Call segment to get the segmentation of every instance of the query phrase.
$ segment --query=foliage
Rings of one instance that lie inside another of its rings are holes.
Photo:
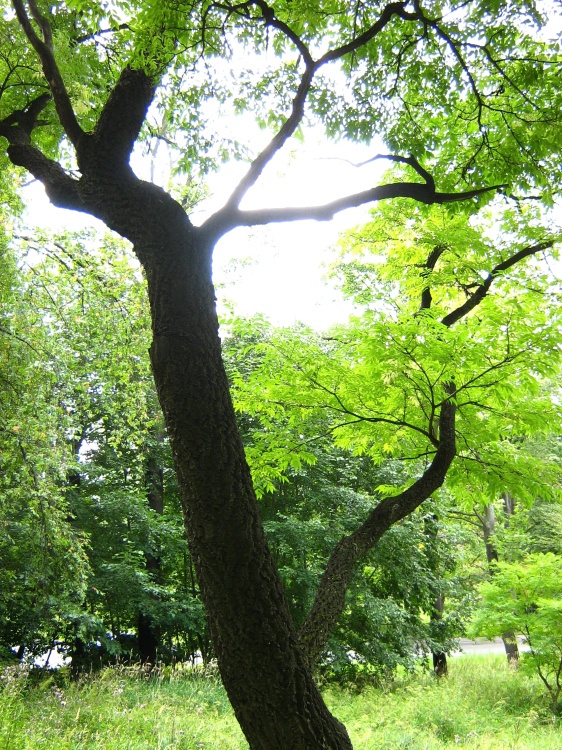
[[[501,559],[510,562],[521,562],[531,553],[552,553],[558,555],[562,552],[562,508],[558,499],[551,501],[539,498],[529,507],[522,506],[517,507],[515,513],[511,518],[508,526],[498,526],[494,540]]]
[[[449,653],[456,647],[465,627],[471,607],[470,587],[466,585],[459,563],[458,545],[464,541],[462,532],[453,525],[440,521],[436,513],[442,510],[436,503],[429,502],[427,506],[391,528],[363,561],[348,590],[346,608],[329,640],[325,662],[320,669],[324,677],[348,684],[361,684],[377,680],[384,683],[402,667],[410,671],[417,669],[422,661],[425,665],[433,653]],[[435,618],[438,597],[443,597],[446,606],[442,618]]]
[[[522,655],[522,668],[528,673],[538,675],[551,696],[553,712],[558,712],[558,702],[562,684],[562,559],[549,552],[531,554],[521,562],[499,562],[491,580],[482,584],[480,590],[482,601],[476,612],[472,625],[473,633],[494,637],[506,631],[524,634],[530,650]]]
[[[308,422],[334,433],[336,444],[380,463],[391,458],[413,465],[427,463],[436,450],[436,422],[446,383],[455,382],[457,410],[458,458],[449,472],[448,487],[456,492],[462,503],[487,502],[508,488],[522,500],[557,493],[559,462],[547,452],[536,454],[522,438],[557,431],[560,421],[559,400],[545,387],[548,379],[557,376],[560,356],[559,287],[544,261],[543,252],[557,235],[547,218],[528,208],[525,218],[499,203],[492,214],[486,211],[470,218],[442,207],[415,208],[397,201],[375,209],[371,223],[348,233],[341,241],[341,254],[333,270],[345,294],[359,306],[358,316],[321,336],[303,326],[275,332],[247,347],[258,364],[249,376],[242,371],[232,378],[237,406],[262,425],[263,433],[248,450],[258,488],[266,489],[288,466],[314,460],[303,437]],[[378,488],[381,493],[396,491],[396,483]],[[539,248],[516,262],[510,262],[530,248]],[[484,291],[477,305],[471,303]]]
[[[114,238],[83,235],[26,239],[20,250],[22,259],[13,298],[5,301],[13,338],[6,367],[23,362],[27,379],[18,381],[18,397],[9,403],[18,410],[2,435],[4,482],[1,518],[5,536],[1,536],[3,629],[0,640],[4,647],[23,644],[30,656],[57,646],[67,652],[81,644],[83,662],[136,649],[133,637],[140,612],[149,613],[161,635],[160,659],[206,651],[205,623],[186,545],[167,443],[153,437],[154,426],[162,422],[146,360],[148,325],[144,304],[144,282],[130,251]],[[148,454],[166,469],[166,511],[161,517],[148,508],[145,474]],[[152,554],[162,558],[158,579],[147,569],[146,556]],[[10,418],[6,391],[3,416]]]
[[[0,392],[1,413],[0,424],[0,597],[0,642],[3,648],[24,644],[32,655],[44,651],[59,631],[65,618],[79,605],[84,592],[88,568],[83,535],[67,523],[68,507],[62,485],[72,459],[64,434],[67,423],[58,421],[61,416],[56,368],[44,367],[46,349],[50,348],[39,311],[25,301],[25,283],[12,255],[12,277],[2,277],[0,317],[3,343],[0,358],[0,376],[3,386]],[[10,257],[12,250],[4,247],[3,261]]]
[[[365,495],[351,496],[338,512],[331,496],[324,502],[343,523],[332,535],[334,521],[316,514],[330,547],[361,524],[379,499],[408,485],[414,473],[421,473],[435,452],[437,416],[447,383],[456,383],[458,457],[447,478],[449,502],[469,510],[509,489],[529,504],[537,494],[557,496],[560,464],[553,453],[532,448],[560,426],[559,402],[546,384],[559,368],[560,327],[551,305],[557,305],[559,290],[541,254],[551,246],[557,231],[534,207],[518,212],[503,204],[471,217],[443,208],[416,208],[396,202],[375,209],[370,224],[347,234],[341,241],[340,256],[333,268],[345,294],[357,304],[360,315],[322,335],[301,326],[283,330],[271,329],[262,319],[228,321],[229,340],[240,342],[230,374],[235,402],[244,431],[246,450],[263,506],[276,509],[278,516],[273,526],[265,513],[266,528],[280,534],[285,522],[293,537],[285,549],[302,549],[310,561],[310,538],[307,546],[295,536],[296,521],[283,504],[291,478],[316,474],[320,447],[332,441],[337,448],[371,460],[380,471],[370,470]],[[452,590],[450,581],[437,582],[437,572],[415,558],[420,522],[403,525],[412,539],[398,547],[409,552],[396,555],[392,548],[402,532],[397,528],[379,543],[348,589],[346,610],[327,649],[336,671],[365,666],[394,669],[397,663],[409,664],[418,643],[432,650],[449,649],[450,637],[459,632],[462,613],[451,607],[435,643],[419,613],[430,614],[442,588]],[[305,590],[310,584],[314,561],[304,576],[288,575]],[[321,553],[317,581],[329,551]],[[423,596],[416,600],[416,584],[422,581]],[[386,577],[386,589],[370,585]],[[287,552],[280,567],[283,576]],[[307,513],[314,512],[308,498]]]

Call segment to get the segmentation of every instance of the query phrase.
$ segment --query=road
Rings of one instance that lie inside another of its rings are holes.
[[[460,656],[467,654],[505,654],[504,643],[501,638],[497,638],[492,641],[480,638],[474,641],[464,638],[460,638],[460,651],[451,652],[452,657]],[[521,651],[529,650],[522,636],[518,636],[517,639],[520,652]]]

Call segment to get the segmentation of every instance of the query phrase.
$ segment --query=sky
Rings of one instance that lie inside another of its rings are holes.
[[[241,315],[264,314],[276,325],[291,325],[299,320],[322,331],[336,322],[345,322],[352,308],[325,279],[326,265],[334,257],[331,251],[340,233],[368,220],[369,207],[343,211],[330,222],[303,221],[269,226],[234,230],[220,240],[215,249],[213,269],[220,311],[225,311],[227,301]],[[268,166],[257,184],[244,199],[242,208],[262,208],[274,206],[300,206],[320,204],[377,185],[387,164],[379,161],[359,168],[354,165],[373,157],[380,149],[346,142],[334,143],[313,132],[304,144],[289,144]],[[75,231],[91,226],[107,231],[101,222],[83,214],[56,208],[50,204],[40,183],[32,182],[24,191],[28,209],[26,219],[29,226],[57,231],[64,229]],[[244,163],[230,162],[209,177],[210,196],[190,215],[194,224],[199,224],[223,204],[248,167]],[[139,177],[150,179],[150,165],[147,159],[136,156],[131,163]],[[155,182],[166,184],[166,165],[162,161],[155,173]]]
[[[369,207],[344,211],[328,222],[304,221],[237,230],[222,238],[215,251],[215,281],[226,285],[221,291],[222,295],[234,301],[240,314],[265,313],[275,324],[288,325],[298,320],[320,329],[347,318],[351,308],[341,300],[341,296],[325,278],[328,263],[333,259],[333,248],[342,232],[366,221],[369,216]],[[380,181],[382,170],[380,163],[358,168],[348,162],[358,163],[376,154],[375,150],[349,144],[331,144],[322,141],[304,145],[285,159],[280,156],[242,203],[242,208],[259,208],[271,206],[301,206],[321,204],[342,196],[372,187]],[[232,179],[224,182],[222,175],[213,202],[220,204],[235,181],[236,164],[231,166]],[[241,264],[246,258],[247,262],[242,269]],[[225,193],[219,197],[219,190]]]

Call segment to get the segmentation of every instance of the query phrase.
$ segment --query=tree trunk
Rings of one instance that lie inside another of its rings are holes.
[[[252,750],[352,750],[345,727],[331,715],[323,701],[297,638],[282,585],[267,545],[252,481],[238,430],[222,358],[211,270],[213,239],[192,225],[181,206],[160,188],[135,177],[122,150],[132,147],[151,98],[150,80],[142,72],[126,69],[110,96],[93,134],[79,136],[78,161],[82,177],[71,181],[59,165],[48,160],[30,144],[26,132],[15,131],[8,152],[13,162],[25,166],[43,181],[54,204],[87,212],[130,241],[147,277],[153,336],[150,355],[157,392],[164,414],[178,480],[187,536],[222,680],[238,720]]]
[[[285,596],[266,541],[236,421],[222,359],[210,265],[210,248],[200,240],[183,214],[179,231],[159,225],[155,245],[137,244],[135,248],[147,274],[153,322],[153,342],[150,351],[152,366],[173,452],[185,518],[187,534],[221,674],[236,715],[252,750],[312,750],[316,748],[352,748],[344,727],[332,717],[323,702],[298,645]]]
[[[447,656],[445,652],[441,651],[432,653],[433,666],[434,674],[438,677],[447,676],[448,672]],[[441,593],[437,598],[434,604],[434,607],[430,617],[432,623],[439,623],[442,619],[444,608],[444,593]]]
[[[137,630],[140,663],[155,665],[157,660],[157,654],[160,643],[160,629],[148,612],[139,611]],[[146,462],[146,470],[145,474],[148,506],[158,515],[162,515],[164,511],[164,497],[163,470],[158,459],[153,450],[149,447]],[[154,554],[147,552],[145,556],[147,573],[156,583],[161,583],[161,560],[158,551]],[[152,429],[152,437],[157,441],[162,441],[164,437],[164,432]]]
[[[498,561],[498,553],[492,539],[495,529],[496,519],[495,510],[493,504],[490,504],[485,507],[482,523],[487,559],[492,576],[494,571],[492,563]],[[505,650],[508,663],[511,666],[517,666],[519,659],[519,651],[516,637],[513,631],[507,631],[501,634]],[[505,493],[510,499],[509,507],[506,501],[506,508],[511,507],[511,515],[513,511],[513,504],[509,493]]]
[[[39,41],[22,3],[15,3],[18,20],[40,58],[61,125],[75,148],[79,177],[45,155],[32,143],[31,134],[50,98],[42,93],[21,112],[0,121],[0,134],[8,140],[8,157],[43,183],[50,201],[60,207],[87,212],[131,242],[147,276],[153,333],[150,355],[159,399],[163,409],[177,474],[188,540],[223,681],[237,717],[252,750],[351,750],[347,731],[326,709],[310,671],[345,603],[345,591],[356,562],[392,524],[409,514],[442,484],[455,452],[455,386],[449,383],[440,410],[440,428],[433,459],[421,478],[399,495],[380,502],[360,528],[337,545],[320,584],[316,600],[298,640],[280,580],[267,544],[250,475],[237,426],[221,355],[211,271],[212,245],[232,228],[302,217],[302,211],[240,211],[239,202],[275,152],[297,127],[314,70],[308,64],[293,111],[278,135],[253,163],[247,175],[224,206],[200,228],[193,227],[181,206],[159,187],[136,178],[128,163],[156,90],[157,78],[139,68],[124,67],[106,101],[91,133],[81,130],[49,44]],[[436,193],[433,178],[416,168],[426,183],[396,183],[359,194],[362,202],[404,196],[425,202],[449,202],[462,196]],[[442,320],[447,327],[472,309],[487,292],[493,276],[466,304]],[[325,218],[341,207],[339,203],[307,210],[306,218]],[[391,3],[380,18],[384,26],[397,10]],[[42,18],[40,29],[50,37],[49,21]],[[481,189],[461,195],[468,198],[486,191]]]

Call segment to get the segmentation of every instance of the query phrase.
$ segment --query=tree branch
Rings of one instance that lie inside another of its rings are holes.
[[[31,134],[38,121],[38,117],[50,100],[50,95],[44,94],[35,99],[23,110],[17,111],[0,121],[0,136],[7,138],[9,145],[7,151],[8,156],[14,165],[23,167],[44,184],[48,196],[54,205],[75,210],[84,210],[84,206],[78,192],[78,182],[70,177],[58,163],[48,158],[38,149],[31,145]]]
[[[227,205],[211,216],[201,227],[214,241],[235,227],[261,225],[299,220],[308,220],[327,221],[332,219],[335,214],[346,209],[360,206],[368,203],[397,198],[409,198],[427,204],[442,204],[467,200],[502,188],[506,185],[498,185],[457,193],[437,193],[431,184],[404,182],[384,185],[344,197],[323,205],[316,206],[275,208],[250,210],[242,210]]]
[[[553,246],[555,240],[549,240],[526,248],[516,253],[511,257],[495,266],[485,280],[467,300],[464,304],[460,306],[445,316],[441,321],[442,324],[449,327],[465,316],[481,302],[487,294],[497,276],[512,267],[525,258],[536,254]]]
[[[393,162],[406,164],[412,167],[424,180],[427,185],[431,190],[435,190],[435,182],[433,177],[419,162],[413,155],[407,157],[403,157],[398,155],[386,154],[379,154],[368,161],[374,161],[382,159],[393,161]]]
[[[406,2],[391,2],[383,10],[378,20],[370,28],[353,40],[328,52],[316,61],[314,61],[307,47],[297,34],[286,24],[275,17],[274,10],[262,0],[254,0],[237,7],[246,7],[253,5],[259,6],[266,24],[278,29],[293,42],[301,54],[305,64],[305,69],[293,100],[291,113],[278,132],[251,164],[249,169],[231,195],[224,208],[227,213],[238,207],[245,194],[258,180],[264,168],[296,130],[304,115],[304,107],[311,85],[313,77],[320,67],[358,49],[366,44],[382,31],[395,14],[406,20],[419,20],[419,13],[409,13],[405,11]]]
[[[483,101],[471,72],[465,60],[451,36],[441,28],[436,20],[431,20],[423,16],[424,23],[435,31],[438,37],[442,39],[447,45],[457,60],[461,68],[465,74],[477,103],[478,111],[478,116],[477,118],[479,129],[482,129],[482,119]]]
[[[281,128],[269,143],[251,164],[249,170],[236,187],[225,205],[223,210],[229,213],[238,207],[242,199],[249,189],[257,182],[265,167],[273,157],[296,130],[301,121],[304,114],[304,106],[315,71],[313,65],[307,65],[298,87],[297,92],[293,100],[291,113]]]
[[[446,388],[449,398],[442,404],[439,421],[440,435],[439,446],[429,467],[419,479],[403,492],[396,496],[387,498],[380,502],[360,528],[340,541],[333,552],[321,580],[314,603],[299,632],[300,645],[308,662],[312,667],[321,654],[331,631],[345,607],[346,591],[356,563],[380,538],[392,525],[412,512],[443,484],[448,470],[456,454],[455,425],[455,386],[451,383]]]
[[[425,265],[424,276],[429,277],[430,273],[433,271],[438,260],[445,250],[445,246],[436,246],[429,255]],[[431,307],[432,300],[431,289],[429,285],[422,291],[420,307],[420,311]]]
[[[156,85],[152,78],[142,70],[126,67],[121,73],[107,100],[98,120],[92,139],[95,144],[95,157],[97,162],[102,154],[114,167],[115,161],[128,164],[129,158],[146,116],[147,111],[155,93]],[[87,147],[78,150],[79,162],[87,162],[89,156]]]
[[[7,150],[8,156],[13,164],[24,168],[43,184],[49,200],[57,207],[85,212],[89,212],[80,195],[78,187],[79,182],[70,177],[58,163],[48,158],[38,149],[30,145],[16,143],[10,145]]]
[[[304,59],[306,65],[313,64],[313,59],[308,48],[302,40],[287,24],[276,17],[274,9],[264,0],[248,0],[250,1],[234,5],[219,3],[214,3],[212,6],[226,11],[229,15],[235,13],[248,17],[248,12],[250,7],[254,6],[260,9],[266,26],[270,26],[277,29],[283,33],[295,46]]]
[[[23,0],[11,0],[18,20],[25,34],[39,56],[44,74],[52,94],[57,114],[65,132],[76,149],[80,169],[87,168],[93,164],[92,157],[95,150],[95,161],[100,164],[104,161],[114,169],[116,162],[127,163],[145,118],[147,110],[154,95],[155,85],[151,77],[141,70],[128,67],[123,70],[102,111],[92,138],[86,137],[77,120],[66,88],[53,53],[52,32],[48,19],[41,14],[35,0],[27,0],[32,18],[39,27],[43,38],[39,38],[27,13]]]
[[[27,14],[23,0],[12,0],[12,4],[19,22],[27,38],[36,51],[40,59],[43,71],[53,97],[56,110],[62,126],[71,143],[76,147],[83,133],[75,114],[65,85],[61,75],[53,53],[51,28],[49,22],[40,12],[34,0],[27,0],[34,20],[40,28],[43,38],[39,38]]]
[[[408,2],[390,2],[383,10],[379,18],[371,27],[354,39],[347,43],[328,52],[318,60],[318,67],[326,63],[340,58],[351,52],[355,51],[366,44],[379,34],[390,21],[395,14],[404,20],[415,21],[421,19],[421,15],[417,12],[408,12],[404,9]]]
[[[0,135],[4,136],[10,143],[16,140],[29,143],[31,134],[38,123],[38,117],[51,99],[50,95],[45,93],[33,100],[22,110],[17,110],[5,118],[0,123]]]
[[[123,23],[116,27],[117,28],[100,29],[97,31],[79,36],[74,39],[74,44],[80,44],[106,34],[112,34],[120,32],[118,31],[130,30],[130,26],[126,23]]]

